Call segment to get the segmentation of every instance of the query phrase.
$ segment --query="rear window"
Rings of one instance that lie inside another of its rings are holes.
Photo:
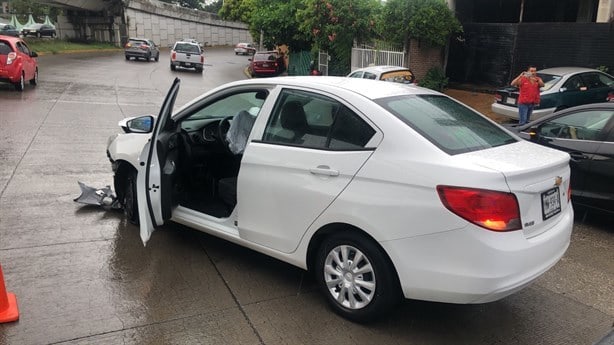
[[[453,155],[462,153],[471,152],[516,142],[517,140],[508,133],[479,114],[457,102],[447,97],[436,95],[405,95],[380,99],[375,101],[446,153]]]
[[[197,45],[185,43],[177,43],[175,46],[174,50],[180,52],[192,53],[196,54],[200,54],[200,49]]]
[[[139,46],[144,44],[148,44],[147,43],[146,41],[138,40],[129,40],[128,44],[129,43],[132,46]]]
[[[382,74],[380,79],[386,81],[401,83],[411,83],[413,78],[413,77],[412,73],[408,70],[400,70],[396,71],[392,71],[383,73]]]
[[[4,41],[0,41],[0,55],[7,55],[11,52],[13,51],[11,47],[8,42]]]
[[[273,53],[256,53],[253,58],[254,61],[274,61],[277,59],[277,55]]]

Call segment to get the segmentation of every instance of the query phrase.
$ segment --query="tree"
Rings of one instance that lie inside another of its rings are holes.
[[[162,2],[176,4],[182,7],[193,9],[202,9],[201,2],[198,0],[159,0],[162,1]]]
[[[42,22],[47,14],[53,20],[57,20],[57,16],[59,12],[58,8],[53,8],[48,6],[44,6],[34,0],[10,0],[10,9],[11,13],[17,15],[19,21],[23,23],[28,20],[29,13],[39,22]]]
[[[297,17],[302,32],[306,35],[311,35],[316,44],[317,48],[327,50],[333,58],[329,67],[329,75],[346,75],[350,69],[351,50],[355,41],[363,42],[376,36],[375,25],[381,6],[378,0],[306,0],[306,5],[304,9],[299,11]]]
[[[252,12],[256,9],[256,4],[255,0],[224,0],[222,7],[218,13],[223,19],[233,21],[238,21],[250,24],[252,16]]]
[[[294,51],[307,50],[311,48],[312,40],[301,32],[297,20],[297,12],[304,7],[304,0],[290,0],[286,1],[266,0],[256,0],[256,7],[253,11],[249,24],[251,33],[254,38],[259,36],[261,29],[264,37],[264,45],[268,47],[285,44],[289,46]]]
[[[203,6],[202,7],[203,11],[209,12],[212,13],[218,13],[222,7],[223,3],[223,0],[216,0],[214,1],[209,3]]]
[[[385,5],[379,23],[379,31],[384,38],[392,42],[402,42],[406,47],[410,39],[416,39],[436,47],[443,47],[447,44],[449,36],[452,34],[462,32],[462,26],[443,0],[388,0]]]

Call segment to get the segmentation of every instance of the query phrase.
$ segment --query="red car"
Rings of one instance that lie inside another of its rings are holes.
[[[29,81],[31,85],[36,85],[38,81],[38,69],[37,62],[34,58],[38,56],[36,52],[31,51],[25,42],[21,39],[16,37],[0,35],[0,82],[9,83],[13,84],[17,91],[23,91],[25,84],[25,80]]]
[[[284,58],[274,51],[270,51],[268,52],[256,52],[253,57],[254,58],[249,59],[250,63],[249,70],[252,76],[252,77],[261,76],[275,76],[281,74],[285,69]]]

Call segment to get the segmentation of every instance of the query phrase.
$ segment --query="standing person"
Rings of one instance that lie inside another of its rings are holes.
[[[519,114],[519,125],[523,125],[530,121],[530,117],[533,111],[533,108],[540,103],[540,87],[544,86],[543,80],[536,75],[536,66],[529,66],[527,70],[523,72],[511,82],[511,85],[519,88],[518,108]]]

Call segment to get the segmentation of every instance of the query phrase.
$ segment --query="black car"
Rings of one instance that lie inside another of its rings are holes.
[[[22,35],[25,37],[30,36],[41,37],[45,36],[52,37],[56,37],[56,31],[54,25],[44,24],[33,24],[22,27]]]
[[[0,23],[0,35],[4,35],[8,36],[19,37],[20,33],[13,25],[8,24]]]
[[[572,200],[575,205],[582,206],[614,214],[614,102],[584,105],[563,110],[531,122],[522,126],[510,126],[506,128],[516,132],[523,138],[539,144],[568,152],[570,156]]]

